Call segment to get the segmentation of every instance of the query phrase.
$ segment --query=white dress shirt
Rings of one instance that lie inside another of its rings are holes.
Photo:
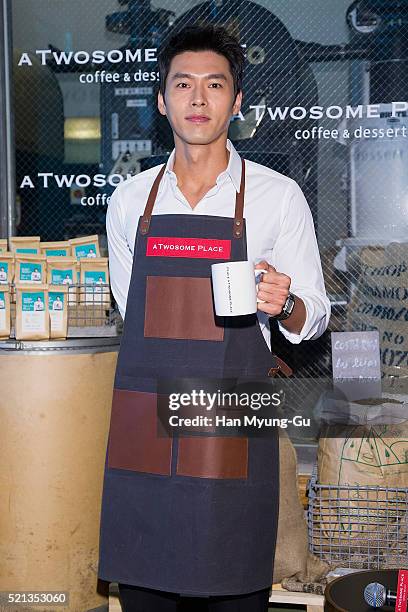
[[[326,295],[320,259],[311,211],[301,190],[295,181],[265,166],[246,160],[246,182],[244,208],[244,216],[246,220],[248,260],[252,260],[255,264],[265,260],[279,272],[287,274],[291,279],[290,291],[303,299],[306,309],[306,320],[300,334],[291,333],[278,321],[280,330],[289,341],[296,344],[304,340],[319,337],[327,327],[331,313],[330,302]],[[111,197],[108,208],[106,221],[109,255],[109,266],[112,291],[122,316],[125,316],[127,297],[132,267],[135,238],[139,218],[143,213],[151,186],[162,165],[140,173],[118,185]],[[193,209],[177,185],[177,178],[173,170],[175,150],[169,156],[153,210],[153,214],[183,214],[234,217],[236,191],[240,188],[241,158],[229,139],[226,146],[230,152],[228,167],[217,178],[215,184]],[[263,335],[270,349],[270,339],[268,315],[258,310],[258,317]]]

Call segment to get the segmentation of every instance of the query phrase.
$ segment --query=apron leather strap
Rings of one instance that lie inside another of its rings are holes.
[[[233,234],[235,238],[241,238],[243,231],[243,224],[244,202],[245,180],[245,162],[243,158],[242,159],[241,179],[240,186],[240,191],[236,193],[236,197],[235,212],[233,230]]]
[[[149,230],[152,212],[153,208],[156,198],[160,182],[162,178],[166,168],[166,164],[164,164],[155,179],[151,188],[145,208],[143,216],[141,221],[140,232],[141,234],[146,235]]]
[[[236,199],[234,220],[233,229],[233,234],[235,238],[241,238],[243,231],[244,194],[245,188],[245,162],[242,158],[241,182],[240,185],[240,191],[236,193]],[[151,188],[148,198],[141,221],[140,229],[140,233],[145,236],[148,233],[150,225],[153,208],[156,198],[160,182],[165,171],[166,164],[164,164],[155,179]]]
[[[268,377],[274,377],[278,376],[289,377],[293,375],[293,371],[291,367],[283,360],[274,354],[276,362],[276,367],[272,367],[268,372]]]

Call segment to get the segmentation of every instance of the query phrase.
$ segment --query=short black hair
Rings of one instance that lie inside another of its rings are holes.
[[[209,24],[194,26],[188,26],[171,35],[171,37],[165,41],[159,52],[158,57],[160,80],[159,89],[164,96],[166,81],[172,59],[177,55],[187,51],[199,52],[200,51],[212,51],[223,56],[228,60],[234,84],[234,98],[242,90],[243,70],[245,58],[243,50],[238,40],[223,27]]]

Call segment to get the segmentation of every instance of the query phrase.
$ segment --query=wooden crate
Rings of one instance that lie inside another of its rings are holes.
[[[301,605],[305,606],[307,612],[324,612],[324,596],[309,593],[291,592],[283,589],[280,584],[275,584],[272,589],[272,593],[269,601],[272,603],[286,604]],[[120,612],[120,607],[118,611]]]

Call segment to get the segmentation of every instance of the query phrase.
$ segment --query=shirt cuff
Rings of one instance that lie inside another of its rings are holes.
[[[310,298],[302,296],[297,296],[301,298],[304,303],[306,311],[306,319],[302,329],[299,334],[291,332],[284,327],[281,321],[278,321],[278,327],[287,340],[294,344],[298,344],[304,340],[310,339],[316,335],[316,333],[318,338],[324,331],[327,327],[328,321],[327,311],[319,317],[319,310],[313,300]]]

